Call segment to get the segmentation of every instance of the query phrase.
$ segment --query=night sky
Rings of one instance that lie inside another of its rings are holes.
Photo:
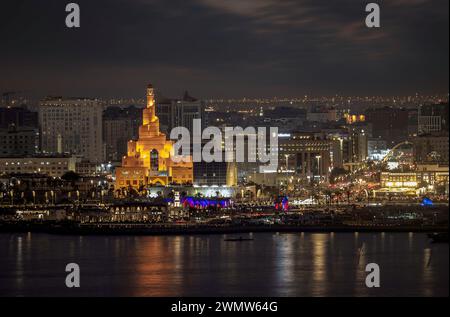
[[[260,97],[318,95],[405,95],[417,93],[448,93],[449,80],[449,0],[443,0],[156,0],[78,0],[81,10],[81,29],[70,29],[65,26],[65,5],[71,1],[52,0],[3,0],[0,5],[0,91],[18,90],[32,96],[55,95],[101,97],[144,97],[146,84],[151,82],[165,95],[175,97],[188,89],[195,97]],[[365,26],[365,4],[376,1],[381,7],[381,29],[370,29]]]

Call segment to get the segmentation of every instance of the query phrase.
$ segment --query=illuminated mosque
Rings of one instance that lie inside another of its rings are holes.
[[[159,120],[155,113],[155,99],[153,86],[149,85],[147,88],[147,105],[143,112],[143,123],[139,129],[139,138],[136,142],[132,140],[128,142],[127,156],[124,156],[122,160],[122,166],[116,169],[116,188],[132,187],[138,189],[142,186],[166,186],[172,184],[188,185],[193,183],[193,165],[191,156],[186,157],[180,162],[173,162],[172,157],[173,142],[167,139],[165,134],[160,132],[160,127]]]

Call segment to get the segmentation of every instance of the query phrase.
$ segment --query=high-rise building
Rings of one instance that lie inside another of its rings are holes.
[[[130,107],[121,109],[116,107],[110,107],[105,110],[103,114],[103,138],[105,146],[106,156],[106,160],[109,161],[116,162],[121,160],[123,156],[127,154],[127,144],[129,140],[134,140],[138,138],[139,127],[142,123],[142,110],[131,105]]]
[[[343,167],[348,169],[352,169],[359,166],[367,160],[369,155],[368,141],[371,137],[371,124],[368,124],[363,121],[359,121],[337,128],[323,128],[322,131],[331,143],[331,164],[333,168],[338,167]],[[375,139],[377,140],[382,141],[381,139]]]
[[[368,156],[368,139],[370,135],[367,132],[367,127],[363,125],[351,125],[348,127],[349,133],[349,138],[347,144],[348,149],[347,150],[347,157],[343,160],[348,163],[361,163],[367,160]]]
[[[413,137],[418,135],[418,109],[408,109],[408,137]]]
[[[128,151],[127,155],[123,157],[122,166],[116,169],[116,188],[132,187],[138,189],[143,186],[154,185],[166,186],[172,184],[192,184],[193,180],[193,166],[191,157],[185,157],[179,161],[174,159],[173,154],[173,142],[167,139],[166,135],[160,131],[159,119],[156,115],[155,110],[154,88],[150,84],[147,88],[147,106],[143,111],[143,122],[139,129],[139,139],[136,141],[132,140],[128,142]]]
[[[206,127],[208,123],[205,111],[204,110],[205,106],[203,101],[190,96],[186,91],[182,99],[173,99],[161,98],[157,101],[156,110],[156,114],[160,120],[161,127],[161,131],[169,136],[173,128],[178,127],[186,127],[192,135],[193,127],[193,119],[202,119],[202,126]]]
[[[87,160],[94,163],[98,163],[104,161],[104,154],[102,132],[102,105],[98,100],[94,99],[78,98],[64,99],[60,97],[55,98],[51,97],[41,101],[39,108],[39,120],[41,128],[41,143],[42,151],[46,153],[69,153],[83,156]]]
[[[366,111],[366,122],[371,124],[372,128],[372,136],[386,141],[389,147],[395,146],[395,145],[408,139],[409,115],[409,111],[403,108],[385,107],[383,108],[374,108]]]

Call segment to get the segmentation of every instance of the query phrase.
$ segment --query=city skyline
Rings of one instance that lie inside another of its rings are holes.
[[[0,297],[151,297],[145,308],[150,311],[205,313],[232,312],[286,312],[304,308],[296,297],[444,297],[449,295],[449,99],[448,84],[449,56],[449,3],[445,0],[106,0],[70,2],[61,0],[10,0],[2,4],[0,14],[0,224]]]
[[[381,29],[370,29],[364,26],[366,1],[342,1],[338,4],[321,1],[287,1],[282,4],[270,0],[258,1],[238,1],[192,0],[179,5],[178,1],[114,1],[78,1],[81,11],[81,28],[69,29],[64,24],[66,2],[60,1],[34,3],[30,1],[8,2],[4,7],[0,32],[5,49],[0,52],[0,90],[5,91],[20,91],[37,98],[47,95],[118,97],[128,98],[142,96],[139,88],[151,80],[167,95],[178,95],[186,89],[204,98],[226,98],[319,95],[385,95],[448,94],[448,2],[422,0],[381,3]],[[17,12],[13,16],[6,12]]]

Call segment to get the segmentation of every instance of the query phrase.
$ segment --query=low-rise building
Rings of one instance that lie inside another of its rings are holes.
[[[420,193],[422,191],[438,193],[443,191],[448,195],[449,179],[449,167],[445,165],[433,164],[422,164],[417,166],[414,171],[402,172],[385,172],[381,173],[380,183],[381,187],[380,192],[385,192],[409,194],[414,195]],[[444,188],[440,191],[439,187]]]
[[[60,156],[43,156],[21,157],[0,157],[0,174],[36,174],[34,173],[45,174],[54,177],[60,177],[69,171],[76,171],[76,164],[79,160],[79,157],[62,155]]]

